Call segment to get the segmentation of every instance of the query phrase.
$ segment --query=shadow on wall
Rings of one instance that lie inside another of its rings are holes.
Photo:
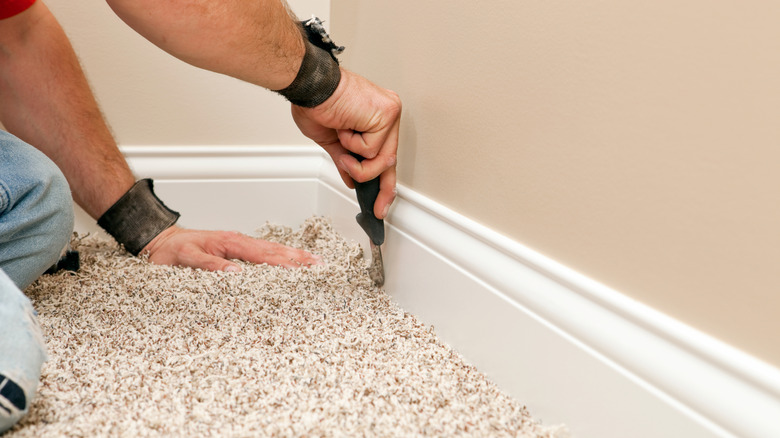
[[[418,136],[414,117],[407,112],[403,112],[401,120],[401,128],[399,138],[398,179],[402,184],[409,185],[414,184],[415,167],[417,160],[417,156]]]

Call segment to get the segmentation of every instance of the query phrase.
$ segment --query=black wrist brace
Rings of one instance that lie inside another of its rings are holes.
[[[119,242],[124,245],[125,249],[134,255],[138,255],[144,247],[163,231],[173,225],[181,217],[179,213],[168,208],[153,192],[153,181],[149,179],[140,179],[128,191],[99,218],[97,223]]]
[[[312,108],[324,102],[335,92],[341,78],[338,61],[336,55],[342,53],[345,47],[335,45],[328,35],[318,18],[312,16],[312,19],[300,22],[299,27],[304,39],[306,51],[300,67],[296,77],[290,85],[284,89],[275,91],[285,97],[293,104],[304,107]]]

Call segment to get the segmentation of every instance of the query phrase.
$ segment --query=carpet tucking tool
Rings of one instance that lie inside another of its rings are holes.
[[[357,198],[361,212],[357,214],[356,221],[368,235],[369,239],[372,257],[371,264],[369,268],[369,275],[376,286],[381,287],[384,283],[384,269],[381,248],[385,238],[384,221],[375,217],[373,212],[376,199],[380,189],[380,181],[378,176],[372,180],[360,183],[361,182],[354,181]],[[363,157],[354,153],[350,154],[359,161],[363,161]]]

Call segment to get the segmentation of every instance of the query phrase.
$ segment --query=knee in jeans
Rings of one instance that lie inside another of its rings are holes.
[[[41,184],[47,189],[44,191],[46,199],[45,203],[47,207],[45,212],[50,226],[48,228],[51,240],[58,245],[52,245],[60,250],[64,248],[70,240],[74,225],[74,218],[73,203],[69,185],[65,177],[59,169],[52,163],[48,170],[41,174]]]
[[[72,199],[68,182],[56,164],[38,150],[15,137],[0,130],[0,219],[0,267],[23,289],[59,259],[61,253],[68,243],[73,229],[74,216]]]
[[[39,252],[48,254],[45,258],[54,263],[58,259],[62,251],[68,244],[72,234],[74,223],[73,203],[69,185],[65,177],[57,166],[51,161],[38,162],[31,170],[31,176],[34,180],[27,195],[31,197],[35,206],[30,212],[29,220],[38,224],[36,228],[36,243],[28,242],[38,247]]]

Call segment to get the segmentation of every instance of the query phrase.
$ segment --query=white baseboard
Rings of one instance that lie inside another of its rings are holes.
[[[779,370],[571,270],[402,186],[387,223],[387,240],[383,249],[387,280],[385,289],[407,310],[434,326],[439,336],[547,423],[566,423],[575,437],[780,437],[780,374]],[[367,240],[353,220],[358,208],[351,192],[344,187],[326,155],[314,147],[130,147],[122,148],[138,176],[155,177],[159,195],[183,214],[183,225],[213,229],[234,229],[249,232],[267,220],[296,227],[312,214],[330,217],[341,234],[360,242]],[[80,229],[89,225],[80,218]]]

